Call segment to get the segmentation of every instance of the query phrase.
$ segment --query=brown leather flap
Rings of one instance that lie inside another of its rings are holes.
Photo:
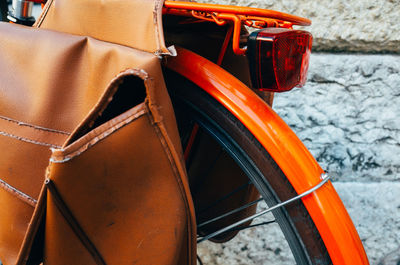
[[[85,157],[86,150],[96,150],[88,147],[95,145],[99,141],[103,143],[112,137],[122,146],[116,151],[121,151],[115,164],[130,164],[129,154],[123,152],[124,140],[130,143],[128,128],[120,119],[122,114],[131,112],[140,105],[151,119],[146,125],[153,126],[162,137],[166,154],[160,149],[154,152],[162,154],[164,161],[171,163],[176,184],[168,187],[180,191],[178,207],[188,215],[182,215],[182,240],[190,241],[195,246],[194,216],[181,155],[180,144],[173,111],[163,79],[159,59],[156,55],[121,45],[105,42],[89,37],[73,35],[47,30],[0,23],[0,116],[0,148],[3,152],[0,157],[0,202],[6,203],[0,209],[0,259],[5,264],[15,264],[17,259],[23,264],[27,257],[40,218],[39,214],[30,222],[45,176],[46,169],[53,151],[52,161],[63,164],[75,157]],[[57,183],[74,179],[79,182],[80,173],[86,171],[85,167],[74,167],[72,162],[70,170],[76,170],[76,175],[57,178]],[[97,167],[100,160],[108,161],[107,157],[118,157],[106,153],[107,146],[102,153],[94,153],[92,166]],[[187,254],[195,248],[186,244],[182,249],[192,262],[195,256]],[[104,177],[105,182],[116,167],[110,168],[111,172],[99,172],[98,178]],[[146,149],[146,139],[135,139],[142,144],[142,149]],[[84,221],[89,225],[98,216],[92,216]],[[124,171],[126,179],[135,177]],[[42,206],[47,203],[43,199],[37,203]],[[85,172],[85,176],[92,176],[92,172]],[[104,132],[94,128],[107,128]],[[167,171],[161,170],[161,177],[168,177],[162,174]],[[138,145],[133,144],[131,151]],[[154,159],[153,166],[159,161]],[[124,178],[118,184],[123,185]],[[80,205],[72,205],[78,209]],[[93,131],[99,134],[93,136]]]
[[[41,16],[36,23],[37,27],[45,28],[78,35],[88,36],[105,41],[119,44],[141,50],[158,54],[171,54],[165,46],[161,17],[162,13],[163,0],[115,0],[111,1],[97,0],[49,0]]]
[[[121,72],[127,69],[141,69],[149,74],[160,76],[159,61],[154,55],[119,45],[103,42],[87,37],[63,34],[51,31],[16,26],[0,22],[0,36],[8,36],[0,41],[0,76],[1,80],[0,87],[1,94],[0,101],[0,114],[16,121],[34,125],[38,127],[45,127],[59,133],[53,137],[43,136],[43,141],[48,140],[51,147],[61,146],[68,136],[96,105],[98,101],[105,93],[109,82]]]

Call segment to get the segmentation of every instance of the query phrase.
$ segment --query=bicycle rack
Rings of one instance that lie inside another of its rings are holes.
[[[295,25],[307,26],[311,24],[311,21],[305,18],[300,17],[276,11],[256,8],[231,6],[199,3],[174,1],[165,1],[164,4],[163,14],[191,17],[203,21],[215,22],[218,25],[222,26],[227,24],[231,24],[233,28],[233,41],[232,45],[234,53],[238,55],[244,55],[246,52],[246,47],[240,47],[241,30],[243,25],[258,29],[269,27],[276,27],[291,28]]]

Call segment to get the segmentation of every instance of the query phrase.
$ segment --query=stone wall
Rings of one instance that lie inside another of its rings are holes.
[[[382,0],[378,1],[374,0],[350,1],[342,0],[320,0],[316,1],[308,0],[303,1],[291,0],[283,0],[279,1],[269,0],[200,0],[203,2],[247,6],[263,8],[275,10],[309,18],[313,23],[308,29],[314,36],[314,51],[324,51],[369,52],[381,52],[400,53],[400,31],[398,27],[400,26],[400,0]]]
[[[334,174],[335,180],[364,182],[379,181],[400,181],[400,55],[350,55],[328,54],[313,54],[311,60],[307,84],[302,88],[297,88],[287,93],[281,93],[275,97],[274,108],[303,141],[320,163],[330,172]]]

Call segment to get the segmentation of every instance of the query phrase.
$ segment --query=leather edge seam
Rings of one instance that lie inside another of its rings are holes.
[[[21,141],[33,144],[44,146],[52,148],[60,148],[62,147],[54,144],[43,142],[38,141],[24,137],[19,136],[2,131],[0,131],[0,135],[7,137],[8,137]]]
[[[86,151],[110,135],[144,115],[148,110],[144,103],[141,103],[127,112],[120,115],[106,123],[94,129],[76,141],[64,148],[56,149],[52,149],[52,155],[49,162],[56,163],[64,163],[78,156]],[[127,117],[125,116],[130,115]]]
[[[54,1],[55,0],[49,0],[46,4],[41,14],[35,23],[34,23],[33,27],[35,27],[40,28],[40,27],[44,20],[47,15],[48,12]]]
[[[187,241],[188,245],[188,258],[189,256],[188,264],[190,264],[193,259],[192,254],[193,245],[191,240],[193,232],[192,227],[196,227],[195,222],[193,225],[193,220],[190,209],[191,209],[186,191],[185,186],[181,178],[182,177],[176,161],[175,160],[171,148],[169,141],[169,138],[166,132],[162,121],[155,121],[153,117],[151,112],[147,112],[148,116],[150,120],[153,124],[154,129],[157,135],[167,157],[170,164],[173,169],[174,175],[180,190],[180,194],[183,200],[186,207],[187,219],[187,223],[188,237]]]
[[[64,131],[44,127],[28,123],[18,120],[13,119],[9,117],[3,116],[0,115],[0,119],[11,123],[17,124],[17,125],[26,127],[31,128],[35,130],[43,131],[47,133],[52,133],[66,135],[70,135],[71,133]]]
[[[162,21],[162,9],[164,4],[164,0],[155,0],[154,2],[153,19],[154,27],[155,25],[154,31],[156,39],[157,46],[157,50],[152,53],[156,55],[157,56],[166,55],[171,56],[172,54],[166,46],[165,43],[163,28]]]
[[[146,86],[146,80],[149,78],[147,72],[142,69],[132,68],[128,68],[116,74],[111,80],[108,84],[104,91],[97,102],[89,112],[87,115],[75,129],[65,142],[62,147],[68,146],[72,144],[71,140],[80,132],[92,126],[95,121],[101,114],[106,108],[109,103],[112,99],[117,90],[119,85],[124,77],[131,75],[136,76],[142,79]]]
[[[36,200],[30,196],[23,192],[17,189],[6,182],[4,180],[0,179],[0,187],[4,190],[8,192],[12,195],[24,202],[28,204],[33,207],[35,207],[37,204],[37,200]]]

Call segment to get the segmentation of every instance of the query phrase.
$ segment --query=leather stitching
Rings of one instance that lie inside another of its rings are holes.
[[[1,179],[0,180],[0,187],[4,189],[6,191],[10,193],[24,202],[28,204],[33,207],[35,207],[37,203],[37,201],[28,195],[10,185]]]
[[[46,4],[43,11],[42,12],[36,23],[32,26],[35,27],[39,28],[43,22],[43,21],[47,14],[54,1],[55,0],[49,0]]]
[[[148,111],[148,116],[151,122],[154,126],[153,127],[158,137],[161,144],[164,148],[163,149],[173,170],[175,178],[180,190],[180,194],[186,208],[187,226],[188,234],[191,235],[192,233],[192,225],[191,220],[190,208],[188,204],[186,193],[182,183],[181,176],[178,169],[176,164],[165,136],[162,131],[160,127],[162,126],[162,122],[154,122],[152,114]],[[188,264],[190,264],[191,259],[191,251],[192,246],[191,241],[189,236],[188,238]]]
[[[22,137],[12,134],[2,131],[0,131],[0,135],[1,135],[12,138],[25,142],[26,142],[38,145],[45,146],[53,148],[60,148],[62,147],[54,144],[49,143],[41,142],[31,139],[23,137]]]
[[[159,6],[161,1],[160,0],[156,0],[155,3],[153,12],[154,20],[155,31],[157,46],[157,51],[154,53],[157,55],[162,53],[161,47],[161,43],[159,34],[158,19]]]
[[[110,82],[108,86],[103,93],[100,98],[100,99],[89,113],[85,119],[79,124],[72,134],[67,140],[64,144],[70,144],[71,139],[77,134],[91,127],[95,121],[102,113],[106,108],[108,104],[112,99],[117,90],[119,85],[122,81],[122,78],[126,76],[133,75],[138,77],[144,80],[144,83],[148,78],[147,72],[142,69],[135,69],[129,68],[120,72],[113,77]]]
[[[73,152],[68,154],[61,157],[55,156],[54,157],[54,153],[59,151],[63,152],[65,149],[58,149],[53,150],[53,155],[50,159],[50,162],[57,163],[64,163],[81,154],[96,144],[116,131],[134,121],[139,118],[143,115],[148,112],[147,106],[146,108],[143,102],[142,104],[138,105],[139,109],[135,107],[129,111],[135,112],[133,114],[113,125],[109,128],[101,132],[101,134],[97,135],[93,133],[96,132],[96,129],[88,133],[87,136],[92,132],[93,134],[90,140]],[[109,122],[101,126],[97,128],[103,127],[105,125],[109,126],[110,122]]]
[[[27,123],[13,119],[8,117],[2,116],[0,114],[0,119],[13,123],[17,124],[20,126],[24,126],[32,128],[38,130],[53,133],[66,135],[70,135],[71,133],[59,130],[52,129],[39,126]]]
[[[160,23],[158,18],[159,18],[160,11],[162,15],[162,8],[164,4],[164,0],[155,0],[155,4],[154,8],[153,13],[154,18],[153,19],[155,28],[155,32],[157,45],[157,49],[154,53],[155,55],[160,57],[162,55],[172,55],[170,50],[169,49],[165,47],[165,41],[163,35],[162,37],[163,31],[162,25],[158,25],[163,23],[162,22]],[[163,48],[166,48],[166,51],[163,51]]]

